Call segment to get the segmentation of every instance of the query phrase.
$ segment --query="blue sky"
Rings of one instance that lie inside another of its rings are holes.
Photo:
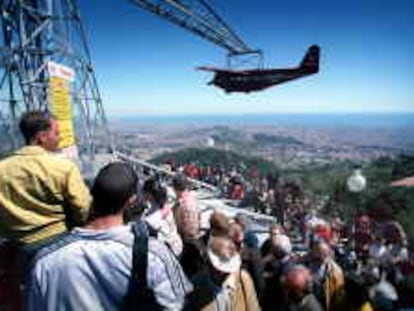
[[[222,90],[205,84],[213,77],[209,73],[196,71],[195,67],[202,65],[224,66],[226,51],[124,0],[87,1],[81,0],[80,5],[105,108],[109,116],[136,115],[194,114],[303,113],[374,112],[414,112],[414,1],[410,0],[328,0],[259,0],[255,1],[235,0],[220,0],[210,1],[218,12],[249,46],[262,49],[265,53],[265,67],[285,67],[294,66],[300,61],[308,46],[315,43],[321,47],[322,53],[320,74],[251,94],[225,94]]]

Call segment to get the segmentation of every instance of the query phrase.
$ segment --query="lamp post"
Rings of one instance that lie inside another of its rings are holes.
[[[366,187],[366,178],[362,174],[361,169],[357,169],[347,178],[347,187],[350,192],[355,196],[356,202],[353,212],[354,212],[352,226],[352,237],[353,235],[352,241],[353,249],[360,248],[357,245],[358,242],[357,237],[356,217],[357,217],[360,209],[361,201],[361,196],[360,198],[361,193]]]
[[[357,203],[355,209],[356,213],[354,214],[358,214],[360,207],[361,200],[360,195],[360,194],[366,187],[366,179],[362,174],[361,170],[360,169],[356,169],[352,174],[352,175],[348,177],[347,182],[347,187],[350,192],[355,193],[355,194],[357,198]]]

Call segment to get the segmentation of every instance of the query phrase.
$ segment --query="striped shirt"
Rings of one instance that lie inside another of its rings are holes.
[[[76,228],[70,233],[75,241],[60,248],[36,260],[31,276],[28,297],[27,310],[119,310],[122,306],[128,290],[132,267],[132,249],[134,237],[130,226],[120,226],[105,230],[94,230],[82,228]],[[167,310],[181,310],[184,304],[185,295],[192,290],[192,286],[186,277],[174,255],[162,242],[150,238],[148,244],[147,285],[154,293],[157,303]]]
[[[197,200],[195,196],[194,192],[186,190],[178,195],[177,204],[174,213],[177,226],[179,232],[184,241],[189,238],[196,238],[199,236],[200,228],[200,212]]]

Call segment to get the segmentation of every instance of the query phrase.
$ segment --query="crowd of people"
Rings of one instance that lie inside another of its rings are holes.
[[[241,214],[231,217],[216,209],[209,218],[209,228],[202,228],[199,202],[194,192],[190,189],[187,177],[189,170],[175,176],[169,183],[152,175],[140,181],[133,168],[126,163],[112,162],[100,170],[90,188],[86,186],[76,165],[51,153],[57,149],[59,134],[58,124],[52,115],[37,111],[32,111],[23,115],[20,126],[27,145],[0,162],[0,255],[1,259],[0,286],[0,310],[197,310],[226,311],[230,310],[325,311],[413,310],[414,306],[414,248],[398,223],[390,222],[379,225],[365,215],[357,219],[350,233],[341,231],[342,221],[327,222],[312,209],[303,212],[297,223],[289,221],[288,226],[281,223],[271,226],[265,240],[261,241],[250,219]],[[293,207],[300,196],[294,186],[289,193]],[[230,174],[229,185],[239,185],[244,190],[245,184]],[[261,187],[267,192],[278,188],[264,182]],[[295,226],[300,226],[301,242],[297,242]],[[278,206],[278,194],[273,194],[274,206]]]
[[[304,194],[301,185],[296,181],[283,181],[280,177],[277,172],[273,173],[261,174],[258,168],[254,166],[247,168],[245,164],[241,162],[236,165],[230,165],[227,167],[221,163],[214,166],[206,165],[199,165],[194,162],[185,163],[181,163],[168,159],[162,165],[166,170],[182,174],[192,179],[199,180],[214,186],[218,189],[221,195],[225,198],[236,201],[238,205],[244,207],[246,206],[253,207],[255,212],[273,216],[277,218],[279,222],[283,223],[284,219],[282,211],[287,214],[286,217],[295,218],[303,214],[303,200]]]

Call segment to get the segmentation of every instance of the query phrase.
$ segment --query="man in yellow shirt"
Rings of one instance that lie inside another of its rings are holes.
[[[88,214],[90,202],[90,195],[78,168],[75,163],[51,153],[58,149],[59,135],[58,121],[48,113],[37,111],[31,111],[23,115],[19,125],[22,133],[26,141],[26,145],[8,157],[0,161],[0,236],[18,244],[30,254],[54,237],[67,231],[67,224],[80,225],[85,221]]]

